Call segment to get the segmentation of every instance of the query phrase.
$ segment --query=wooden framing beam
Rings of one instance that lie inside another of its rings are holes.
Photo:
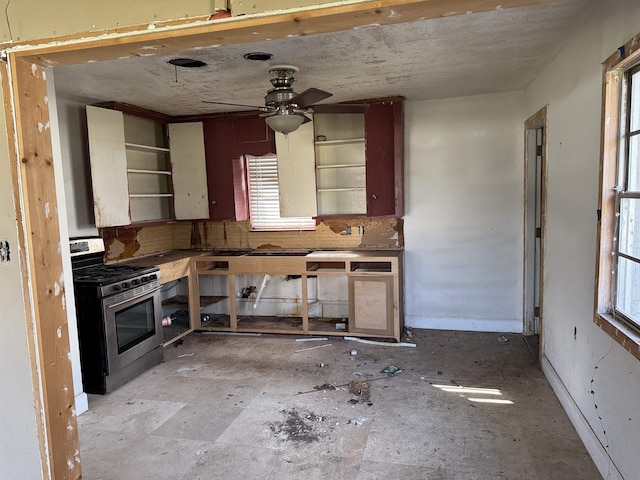
[[[58,66],[147,55],[151,52],[164,55],[199,47],[231,45],[281,39],[290,36],[303,36],[341,31],[372,26],[388,25],[458,15],[550,3],[558,0],[380,0],[328,7],[320,6],[255,15],[225,18],[209,21],[148,29],[146,25],[124,34],[117,30],[55,38],[55,44],[51,44],[53,39],[44,39],[16,48],[16,55],[28,57],[30,61],[46,66]]]
[[[25,316],[28,347],[30,354],[31,372],[32,370],[33,400],[36,411],[44,411],[41,391],[41,376],[37,375],[38,369],[37,359],[33,353],[37,349],[32,311],[29,307],[31,298],[28,273],[25,267],[28,263],[25,249],[26,241],[23,215],[18,212],[16,218],[19,248],[18,253],[22,272],[22,287],[25,306]],[[3,97],[3,102],[7,132],[7,136],[10,140],[16,137],[14,127],[11,103],[9,97],[10,88],[9,75],[9,68],[7,62],[1,62],[1,69]],[[18,188],[19,183],[19,168],[15,149],[10,147],[8,151],[13,186],[14,205],[20,207],[20,192]],[[40,451],[42,474],[45,479],[48,474],[46,445],[45,438],[45,428],[40,416],[36,414],[38,435],[40,442]]]
[[[80,477],[77,425],[74,409],[74,392],[72,375],[62,263],[53,162],[45,72],[43,68],[23,60],[9,63],[13,82],[14,108],[19,156],[20,193],[24,209],[22,213],[26,232],[25,239],[26,256],[25,273],[30,279],[30,297],[26,295],[25,302],[33,306],[35,317],[35,328],[36,348],[40,362],[39,367],[42,376],[44,428],[48,446],[48,461],[54,478],[76,479]]]

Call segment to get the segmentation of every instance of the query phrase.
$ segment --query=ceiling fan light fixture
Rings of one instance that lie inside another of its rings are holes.
[[[288,113],[284,114],[280,113],[266,117],[265,121],[270,128],[276,132],[282,133],[285,135],[294,131],[303,123],[305,119],[304,115],[293,113]]]

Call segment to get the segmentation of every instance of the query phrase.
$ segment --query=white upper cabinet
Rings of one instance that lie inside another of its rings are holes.
[[[315,169],[314,144],[314,131],[313,122],[307,122],[294,131],[286,136],[281,133],[275,133],[277,159],[278,163],[278,176],[280,203],[280,217],[317,217]]]
[[[202,122],[169,125],[167,130],[164,124],[149,119],[126,114],[116,110],[87,106],[87,115],[95,217],[97,227],[120,226],[133,223],[179,219],[196,219],[208,217],[208,201],[206,179],[206,169]]]
[[[86,107],[87,116],[90,160],[96,227],[102,227],[116,225],[127,225],[131,223],[129,211],[129,194],[127,176],[127,163],[124,132],[124,122],[122,112],[89,106]]]
[[[204,219],[209,217],[208,196],[203,127],[202,122],[194,122],[190,123],[169,124],[170,154],[172,170],[175,218],[179,220],[188,219]]]

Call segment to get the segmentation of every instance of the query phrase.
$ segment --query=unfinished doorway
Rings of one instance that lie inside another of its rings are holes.
[[[525,122],[525,165],[524,232],[524,295],[523,330],[527,344],[532,354],[538,361],[543,351],[542,331],[543,327],[542,315],[543,291],[543,259],[545,206],[546,164],[547,110],[545,106]]]

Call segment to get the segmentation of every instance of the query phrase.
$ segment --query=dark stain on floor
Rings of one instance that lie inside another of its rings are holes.
[[[321,435],[317,428],[320,423],[325,421],[325,417],[317,415],[313,413],[302,413],[294,409],[286,409],[279,412],[284,415],[284,419],[280,421],[270,423],[270,429],[276,437],[284,442],[291,441],[305,443],[310,443],[319,441]]]

